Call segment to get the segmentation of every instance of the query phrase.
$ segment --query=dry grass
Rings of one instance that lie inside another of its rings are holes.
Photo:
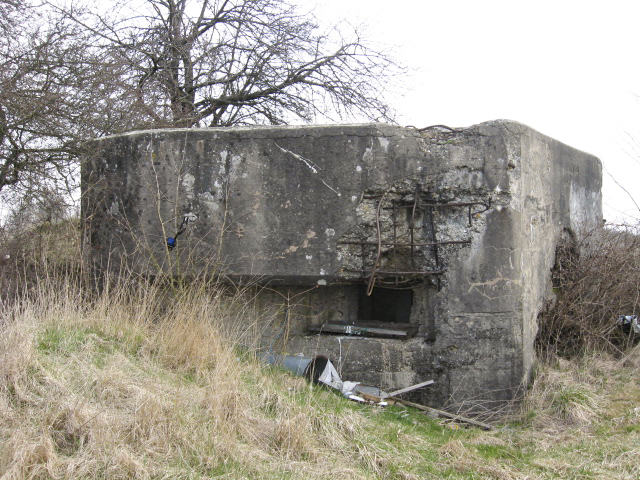
[[[577,361],[559,360],[540,369],[518,420],[490,432],[459,428],[415,412],[392,408],[384,410],[352,404],[332,392],[309,385],[302,379],[259,365],[251,348],[250,309],[242,307],[242,297],[204,286],[172,294],[169,304],[164,293],[147,284],[134,291],[117,289],[89,301],[81,290],[63,282],[53,285],[44,280],[37,294],[8,306],[1,312],[5,323],[0,334],[0,477],[4,479],[43,478],[384,478],[410,479],[427,478],[637,478],[639,474],[637,436],[640,429],[638,370],[633,366],[640,356],[638,348],[623,359],[594,354]]]
[[[80,257],[70,246],[50,259],[31,243],[16,270],[17,297],[4,294],[0,306],[0,479],[49,478],[284,478],[413,479],[436,478],[469,479],[640,479],[640,451],[637,440],[640,433],[640,345],[619,356],[591,352],[570,360],[549,356],[539,369],[519,415],[488,433],[437,420],[410,409],[361,406],[327,390],[311,386],[302,379],[259,364],[256,353],[261,322],[250,296],[203,283],[169,290],[143,282],[131,282],[96,295],[73,281],[77,268],[66,268]],[[49,248],[59,248],[52,233]]]
[[[367,419],[348,409],[337,417],[314,404],[317,400],[304,380],[261,367],[245,346],[252,343],[241,315],[243,310],[229,305],[241,301],[237,295],[230,299],[222,290],[200,287],[173,294],[170,304],[152,286],[140,287],[138,291],[114,290],[88,303],[81,290],[68,285],[44,285],[35,297],[23,299],[3,311],[4,324],[0,339],[0,446],[0,472],[3,478],[163,478],[220,476],[265,478],[318,478],[329,475],[351,479],[385,475],[388,451],[355,440],[364,436]],[[325,391],[329,401],[343,402]]]

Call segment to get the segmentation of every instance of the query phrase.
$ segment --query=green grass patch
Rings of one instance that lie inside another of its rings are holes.
[[[37,345],[37,349],[44,354],[52,355],[55,354],[67,355],[76,351],[81,347],[84,342],[86,334],[83,330],[63,328],[56,326],[52,326],[46,328],[39,336]]]

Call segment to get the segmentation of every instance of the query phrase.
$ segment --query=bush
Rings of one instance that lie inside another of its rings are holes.
[[[10,301],[36,286],[40,277],[60,276],[64,278],[72,275],[76,280],[81,276],[82,266],[81,235],[79,218],[70,218],[53,222],[47,221],[19,226],[6,225],[0,229],[0,266],[4,274],[0,277],[0,299],[5,302]]]
[[[537,346],[540,354],[555,354],[567,357],[591,350],[613,352],[622,352],[637,340],[637,336],[622,331],[616,323],[618,316],[638,314],[640,297],[640,238],[637,227],[623,226],[606,226],[575,235],[566,235],[556,251],[556,261],[552,274],[552,283],[555,296],[539,316],[539,329],[537,337]]]

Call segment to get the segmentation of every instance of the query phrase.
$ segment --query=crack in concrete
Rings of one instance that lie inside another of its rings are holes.
[[[314,174],[318,174],[320,168],[310,160],[296,153],[282,147],[274,141],[273,142],[282,152],[287,153],[291,155],[296,159],[300,161]],[[325,180],[320,177],[319,176],[319,180],[328,188],[332,191],[337,194],[338,197],[341,197],[341,193],[337,190],[329,185]]]
[[[498,276],[491,280],[484,282],[478,282],[470,283],[468,291],[469,295],[474,290],[479,294],[484,297],[488,299],[493,300],[500,298],[512,296],[514,293],[505,293],[501,295],[493,296],[489,295],[485,293],[487,288],[492,288],[497,286],[500,282],[504,282],[505,286],[513,284],[518,285],[522,283],[519,280],[510,278],[505,278],[499,270],[498,272]]]

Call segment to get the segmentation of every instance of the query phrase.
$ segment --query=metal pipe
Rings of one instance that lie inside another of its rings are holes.
[[[303,376],[317,384],[319,377],[323,372],[329,360],[325,355],[318,355],[312,358],[299,356],[277,354],[269,353],[262,357],[263,361],[269,364],[282,367],[298,376]]]

